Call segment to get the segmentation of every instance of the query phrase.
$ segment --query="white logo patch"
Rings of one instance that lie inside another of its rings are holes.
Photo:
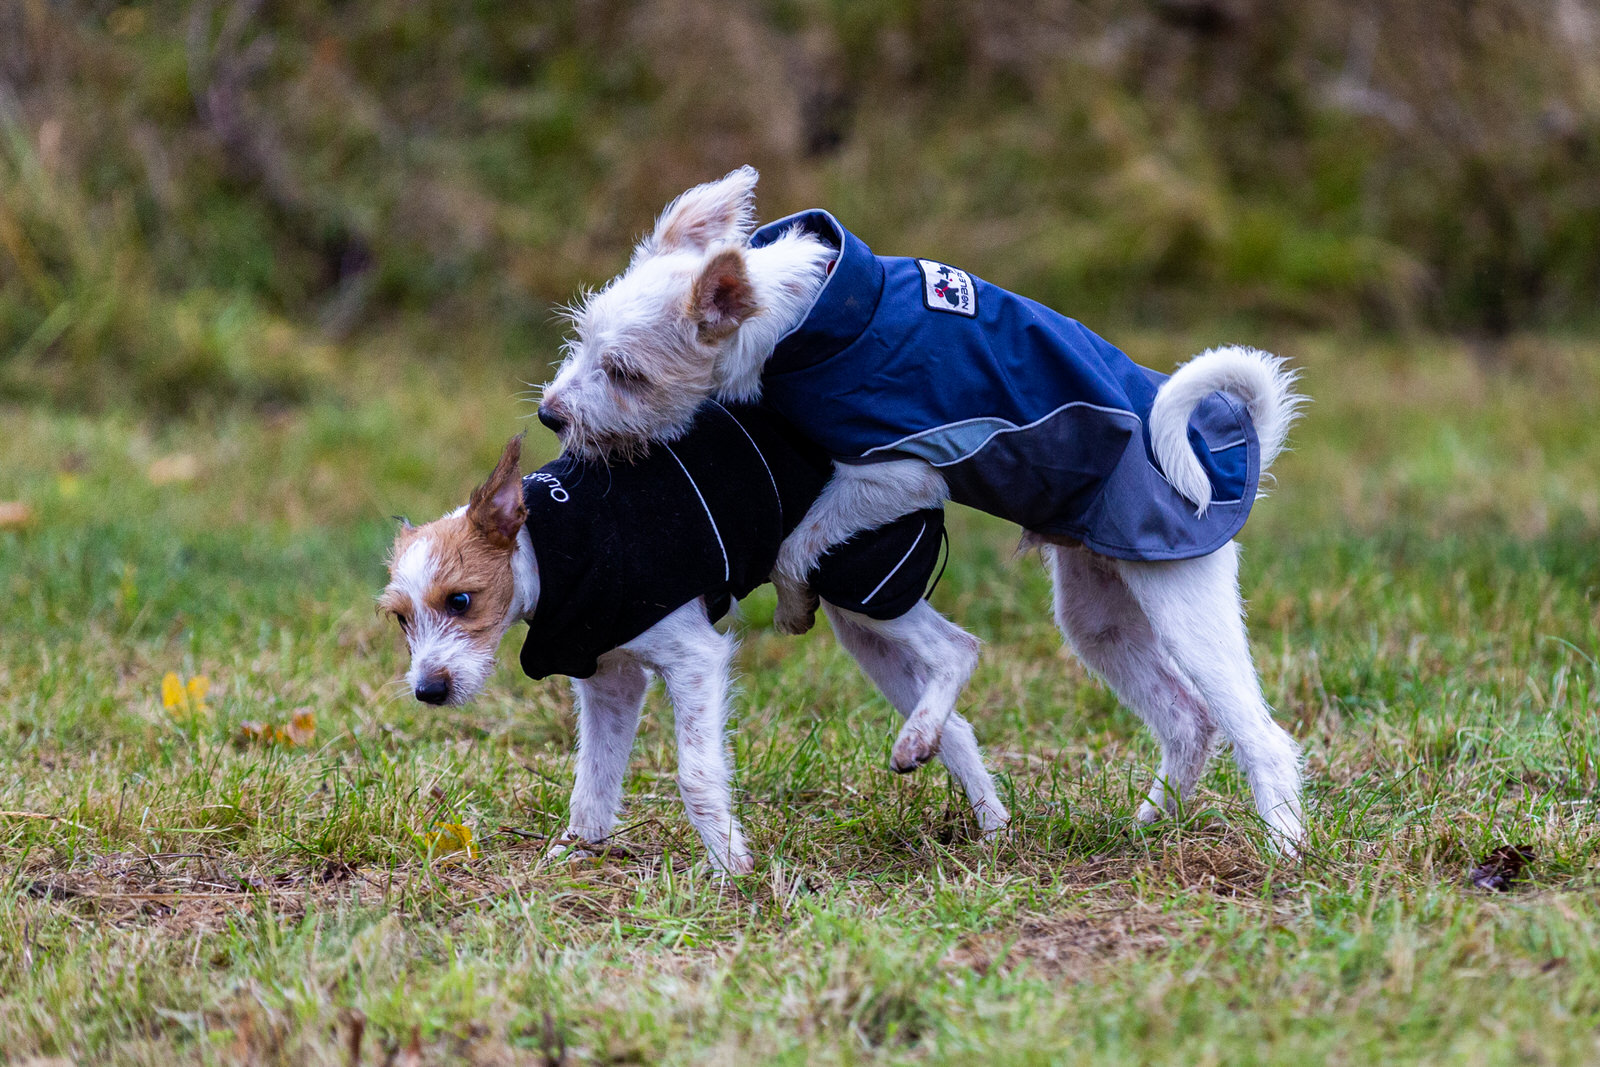
[[[542,472],[535,472],[525,476],[525,482],[533,482],[547,486],[551,499],[558,503],[565,503],[570,499],[570,495],[555,476]]]
[[[922,272],[924,280],[924,302],[929,309],[954,313],[974,318],[977,313],[975,288],[971,276],[962,270],[930,260],[918,259],[917,263]]]

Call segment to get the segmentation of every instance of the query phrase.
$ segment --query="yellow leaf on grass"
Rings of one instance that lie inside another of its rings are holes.
[[[430,857],[458,856],[463,855],[469,859],[478,857],[478,849],[474,842],[471,829],[463,824],[455,823],[436,823],[433,831],[420,835]]]
[[[163,707],[176,718],[183,718],[191,715],[208,713],[209,709],[205,702],[211,684],[205,675],[197,675],[185,683],[179,674],[169,671],[163,676],[161,684],[161,695]]]
[[[182,681],[177,673],[168,671],[163,677],[161,684],[161,690],[163,705],[169,711],[179,709],[186,699],[186,695]]]

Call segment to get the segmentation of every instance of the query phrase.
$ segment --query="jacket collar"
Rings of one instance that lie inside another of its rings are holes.
[[[849,346],[866,330],[877,310],[884,283],[884,270],[869,247],[844,228],[829,212],[814,209],[783,218],[759,228],[749,240],[752,247],[763,247],[797,226],[839,250],[839,256],[816,299],[801,323],[778,341],[765,373],[783,373],[813,366]]]
[[[604,469],[587,469],[568,453],[523,478],[523,493],[528,515],[525,525],[539,572],[539,595],[532,614],[525,619],[529,627],[519,658],[525,674],[536,679],[559,673],[575,677],[589,677],[596,668],[596,654],[580,635],[613,605],[603,597],[584,597],[583,589],[605,570],[597,566],[596,551],[604,553],[607,530],[599,525],[600,511],[590,500],[575,501],[568,487],[576,487],[586,475],[604,475]]]

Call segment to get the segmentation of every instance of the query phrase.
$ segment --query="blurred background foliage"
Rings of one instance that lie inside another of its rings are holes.
[[[1204,320],[1379,331],[1444,331],[1492,341],[1519,331],[1592,327],[1600,290],[1600,10],[1596,0],[1414,0],[1401,4],[1331,0],[994,0],[978,5],[869,0],[495,2],[491,0],[3,0],[0,4],[0,398],[183,411],[201,399],[284,405],[339,382],[347,359],[409,353],[426,360],[513,358],[537,381],[553,351],[552,306],[619,269],[634,238],[674,193],[748,160],[762,169],[761,217],[826,204],[881,252],[943,257],[1102,327],[1188,328]]]

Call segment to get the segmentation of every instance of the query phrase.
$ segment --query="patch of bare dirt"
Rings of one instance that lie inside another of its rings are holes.
[[[180,935],[221,930],[231,917],[265,906],[282,917],[303,914],[308,906],[337,903],[376,907],[389,900],[415,899],[420,892],[460,910],[581,871],[584,877],[583,893],[557,893],[554,906],[581,922],[607,922],[636,888],[638,878],[653,876],[664,859],[658,849],[617,849],[595,858],[566,862],[546,859],[547,840],[499,833],[486,841],[483,854],[472,859],[406,862],[388,868],[330,860],[286,868],[281,863],[269,866],[225,853],[109,853],[67,867],[35,859],[18,874],[17,887],[26,897],[93,921],[142,926]],[[674,856],[674,868],[687,871],[688,861]]]
[[[946,965],[971,969],[986,974],[997,965],[1009,971],[1025,965],[1051,978],[1082,979],[1122,959],[1164,951],[1184,929],[1181,922],[1152,908],[1139,907],[1075,915],[1032,918],[1005,929],[969,936],[945,958]]]

